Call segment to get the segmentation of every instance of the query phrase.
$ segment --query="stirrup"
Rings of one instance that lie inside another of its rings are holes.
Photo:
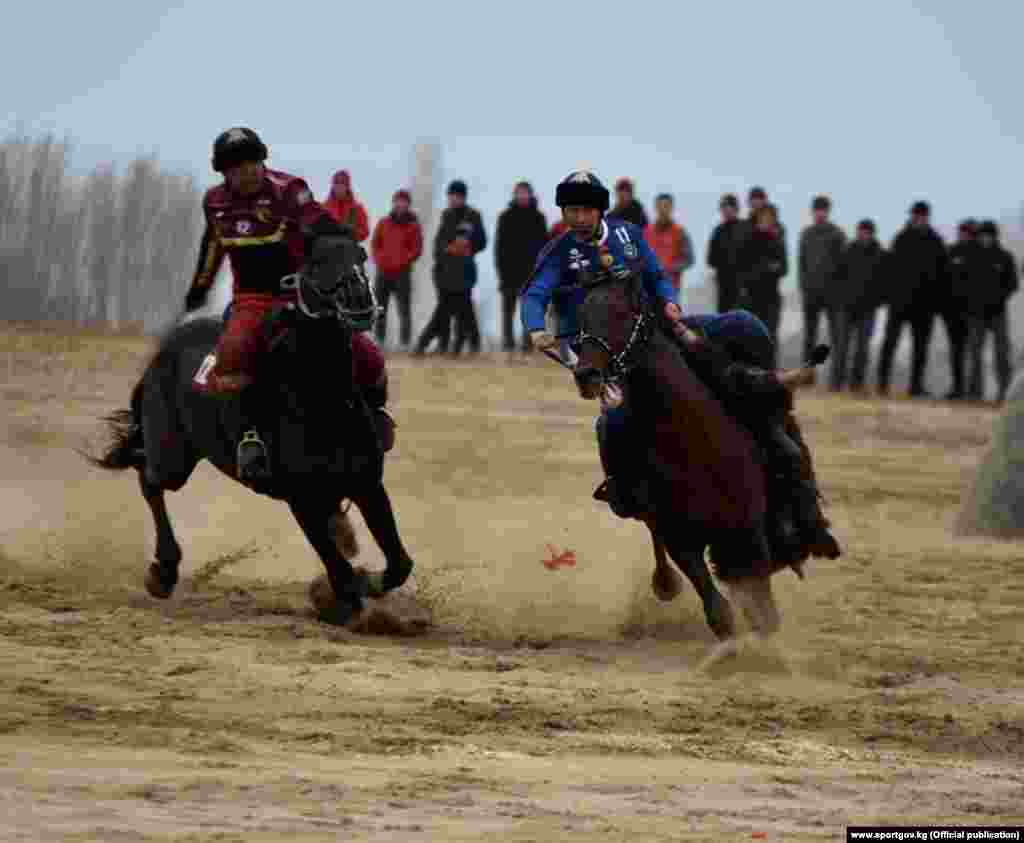
[[[269,478],[269,460],[267,448],[258,431],[254,430],[249,430],[244,432],[236,450],[237,467],[239,479],[245,482]],[[254,449],[258,449],[258,453],[253,453]],[[250,452],[247,456],[246,451]]]

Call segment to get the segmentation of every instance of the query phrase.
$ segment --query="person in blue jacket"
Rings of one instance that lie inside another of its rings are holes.
[[[559,349],[563,361],[574,363],[569,338],[578,332],[576,313],[587,293],[576,283],[582,275],[602,272],[602,255],[610,255],[612,265],[636,267],[648,296],[686,346],[697,347],[704,337],[742,365],[768,370],[774,357],[774,346],[766,326],[754,315],[741,309],[721,314],[684,315],[675,300],[676,291],[638,226],[604,216],[609,207],[609,193],[595,174],[580,170],[569,175],[556,189],[556,205],[561,208],[567,231],[547,245],[540,254],[533,274],[521,293],[521,316],[524,332],[538,351]],[[638,517],[646,507],[644,480],[629,469],[639,464],[628,447],[628,412],[624,405],[606,411],[598,420],[599,447],[606,478],[594,496],[607,501],[619,517]],[[778,424],[757,439],[765,446],[774,471],[786,477],[787,485],[793,489],[791,531],[801,535],[807,544],[839,548],[826,530],[828,524],[819,506],[817,489],[804,469],[804,452]],[[546,329],[545,312],[554,300],[560,340]],[[774,374],[762,371],[764,377],[774,378]]]

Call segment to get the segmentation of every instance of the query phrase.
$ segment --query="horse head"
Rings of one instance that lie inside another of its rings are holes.
[[[576,339],[579,359],[574,375],[581,396],[590,400],[598,398],[603,386],[609,379],[624,379],[634,364],[633,356],[648,339],[653,321],[645,300],[639,278],[635,273],[630,272],[619,276],[607,274],[582,282],[586,295],[578,311],[579,333]]]
[[[348,236],[320,236],[315,242],[307,262],[299,272],[282,280],[282,291],[295,293],[295,304],[275,312],[266,324],[269,348],[278,368],[289,371],[289,376],[278,380],[291,382],[308,381],[311,385],[323,387],[325,372],[336,395],[351,381],[351,337],[354,332],[370,329],[381,313],[365,270],[366,251]]]
[[[340,235],[327,235],[316,238],[306,264],[295,277],[298,306],[305,316],[312,318],[331,317],[340,319],[354,331],[369,330],[378,317],[380,312],[370,283],[365,271],[366,251],[351,238]]]

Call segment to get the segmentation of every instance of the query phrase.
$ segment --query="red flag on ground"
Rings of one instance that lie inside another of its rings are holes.
[[[572,567],[576,565],[576,557],[574,551],[569,550],[559,553],[553,545],[548,544],[547,548],[550,554],[550,558],[542,560],[542,564],[549,570],[555,570],[560,567]]]

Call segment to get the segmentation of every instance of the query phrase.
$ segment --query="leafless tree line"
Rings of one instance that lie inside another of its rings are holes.
[[[39,140],[17,135],[0,142],[0,319],[15,321],[59,320],[81,325],[137,326],[152,327],[167,320],[180,308],[201,232],[201,192],[193,176],[164,172],[155,157],[133,159],[120,173],[111,165],[99,166],[85,178],[72,175],[68,168],[71,142],[48,136]]]

